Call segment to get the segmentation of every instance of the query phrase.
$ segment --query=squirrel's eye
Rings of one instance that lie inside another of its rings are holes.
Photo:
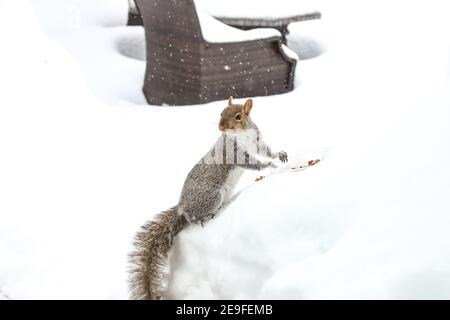
[[[241,114],[239,113],[235,115],[235,119],[239,121],[241,120]]]

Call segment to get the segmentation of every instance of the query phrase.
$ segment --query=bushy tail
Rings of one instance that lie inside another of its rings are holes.
[[[129,261],[131,265],[129,282],[130,286],[130,295],[132,299],[143,299],[148,300],[161,298],[161,284],[162,270],[167,259],[167,255],[175,237],[183,228],[187,222],[185,218],[177,213],[177,207],[172,208],[157,215],[155,219],[146,223],[136,235],[134,243],[134,251],[129,254]]]

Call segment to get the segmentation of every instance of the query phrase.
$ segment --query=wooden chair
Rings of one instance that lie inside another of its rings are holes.
[[[197,10],[192,0],[135,0],[139,14],[142,18],[146,36],[147,64],[143,90],[149,105],[190,105],[225,99],[231,96],[240,98],[247,97],[272,95],[287,92],[293,89],[294,75],[296,59],[286,54],[281,35],[274,29],[259,29],[244,31],[227,26]],[[217,41],[211,37],[224,36],[225,41]],[[201,24],[207,20],[207,30],[202,30]]]

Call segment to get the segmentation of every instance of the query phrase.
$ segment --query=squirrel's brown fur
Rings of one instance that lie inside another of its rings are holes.
[[[134,251],[130,253],[129,258],[131,266],[129,284],[130,282],[130,292],[131,298],[136,299],[153,300],[161,298],[159,293],[162,271],[169,250],[176,235],[184,226],[187,222],[184,216],[177,214],[177,207],[172,208],[157,215],[153,221],[148,221],[135,236],[134,247]]]

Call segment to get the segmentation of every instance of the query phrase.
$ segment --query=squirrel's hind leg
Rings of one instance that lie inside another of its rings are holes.
[[[222,205],[224,201],[224,196],[220,190],[214,190],[216,191],[203,192],[199,192],[195,193],[195,198],[191,193],[189,201],[184,201],[188,199],[181,199],[178,208],[180,214],[184,215],[187,221],[191,223],[200,223],[202,224],[208,220],[212,219]]]

